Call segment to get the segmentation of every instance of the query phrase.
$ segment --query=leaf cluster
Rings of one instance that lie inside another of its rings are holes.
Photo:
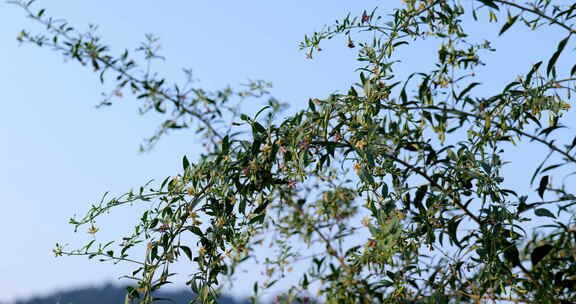
[[[558,65],[560,57],[574,55],[569,42],[575,31],[576,6],[541,0],[525,4],[510,0],[479,0],[465,3],[449,0],[406,0],[403,6],[388,14],[376,8],[356,17],[349,15],[323,30],[304,37],[301,47],[311,59],[325,40],[343,38],[345,46],[358,49],[358,81],[344,93],[309,99],[308,107],[285,119],[273,119],[283,106],[274,99],[252,118],[229,105],[231,99],[267,95],[265,82],[252,82],[247,91],[237,92],[229,88],[211,93],[184,85],[172,85],[148,70],[139,74],[137,60],[128,50],[115,57],[92,29],[80,34],[65,22],[45,17],[44,10],[34,11],[30,2],[16,2],[33,18],[45,26],[46,34],[36,36],[24,31],[18,40],[50,47],[99,73],[102,82],[111,77],[116,86],[112,95],[119,97],[127,90],[143,102],[142,111],[152,110],[170,116],[148,143],[154,143],[167,129],[186,129],[197,123],[207,148],[199,159],[191,161],[184,156],[182,170],[156,187],[148,185],[115,198],[105,198],[90,209],[85,217],[70,221],[76,228],[87,227],[95,235],[97,219],[119,206],[136,202],[150,204],[131,234],[116,242],[97,245],[93,240],[81,249],[69,250],[58,244],[56,255],[85,255],[103,260],[135,263],[135,270],[126,276],[136,282],[128,291],[127,302],[153,303],[152,292],[168,283],[173,274],[170,267],[178,259],[186,259],[196,267],[187,283],[197,296],[197,303],[215,303],[224,277],[233,276],[238,265],[256,257],[263,241],[278,249],[276,257],[265,259],[265,274],[254,286],[254,298],[287,276],[300,275],[300,281],[277,300],[288,303],[474,303],[485,301],[532,303],[572,303],[576,301],[576,224],[574,214],[575,197],[568,178],[574,171],[576,138],[556,137],[566,125],[575,85],[576,65],[566,68]],[[521,23],[532,32],[550,26],[565,34],[547,57],[527,68],[522,75],[501,86],[497,94],[485,96],[475,75],[487,53],[495,51],[487,40],[479,43],[469,35],[464,21],[501,23],[499,36]],[[513,146],[546,148],[548,153],[534,170],[531,185],[504,186],[503,168],[512,161],[504,151]],[[401,58],[400,50],[424,39],[438,41],[437,60],[431,70],[412,71],[404,80],[395,69]],[[150,36],[138,50],[146,63],[158,59],[156,38]],[[310,268],[297,274],[291,265],[307,261]],[[142,259],[135,259],[134,249],[144,253]],[[538,199],[529,199],[531,193],[538,193]]]

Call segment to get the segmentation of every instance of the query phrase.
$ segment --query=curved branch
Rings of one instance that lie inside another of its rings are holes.
[[[518,9],[529,12],[547,20],[552,24],[556,24],[573,34],[576,34],[576,30],[569,26],[541,12],[541,11],[523,6],[516,3],[505,0],[492,0],[495,2],[518,8]]]

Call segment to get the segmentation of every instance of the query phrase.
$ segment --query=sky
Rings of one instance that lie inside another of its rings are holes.
[[[107,191],[119,195],[152,179],[161,180],[180,171],[182,155],[194,156],[201,149],[196,138],[186,133],[176,133],[164,138],[151,153],[137,153],[142,139],[152,134],[160,121],[157,116],[138,116],[136,103],[128,95],[111,107],[100,109],[94,107],[101,99],[102,87],[93,73],[53,51],[29,45],[19,45],[15,38],[22,28],[41,33],[41,27],[27,19],[20,8],[1,2],[0,7],[0,85],[2,104],[0,115],[0,203],[2,207],[0,226],[0,302],[23,298],[60,289],[109,281],[120,283],[117,278],[132,268],[126,266],[95,262],[82,257],[55,257],[51,252],[56,242],[80,245],[90,237],[83,231],[74,234],[67,220],[74,215],[81,215]],[[167,60],[154,67],[169,77],[181,79],[181,68],[192,68],[200,86],[213,89],[243,83],[250,79],[264,79],[274,83],[273,95],[296,109],[302,108],[311,97],[322,98],[337,91],[344,92],[357,81],[355,51],[347,48],[345,39],[330,41],[312,61],[297,47],[303,36],[350,13],[358,14],[377,5],[386,10],[397,4],[393,1],[304,1],[298,2],[282,1],[182,1],[167,3],[154,1],[45,1],[37,2],[36,7],[47,9],[46,15],[67,19],[71,25],[84,30],[89,23],[99,25],[99,33],[117,53],[126,48],[135,49],[149,32],[161,37],[162,51]],[[487,90],[494,90],[552,53],[561,35],[560,31],[546,31],[538,36],[538,45],[522,31],[512,28],[504,38],[496,41],[497,54],[489,56],[489,66],[479,74]],[[132,227],[137,212],[133,209],[116,210],[98,234],[111,239]],[[404,51],[406,58],[401,65],[409,70],[418,69],[428,64],[426,54],[435,57],[437,51],[424,44]],[[534,164],[533,156],[517,151],[510,155],[520,164],[508,171],[513,182],[526,181],[526,172],[519,172],[527,163]],[[494,37],[499,28],[483,25],[470,28],[476,34]],[[240,283],[230,292],[241,295],[248,285]]]

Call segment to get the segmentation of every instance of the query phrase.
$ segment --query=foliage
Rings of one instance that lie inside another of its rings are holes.
[[[554,137],[565,125],[574,89],[576,67],[556,66],[560,57],[574,59],[569,40],[575,32],[576,5],[544,0],[523,3],[513,0],[454,1],[450,0],[405,0],[403,6],[390,14],[376,8],[356,17],[349,15],[321,31],[306,36],[300,45],[312,59],[324,40],[342,37],[347,47],[358,49],[359,81],[345,93],[310,99],[308,107],[281,121],[273,117],[283,107],[275,99],[252,118],[230,104],[247,96],[266,96],[266,82],[253,82],[246,91],[224,90],[213,92],[170,83],[150,72],[139,72],[140,59],[127,51],[116,57],[93,30],[81,34],[64,21],[46,17],[43,10],[33,10],[29,2],[15,2],[46,27],[46,33],[37,36],[23,30],[18,40],[52,48],[92,69],[117,85],[105,104],[127,91],[142,100],[143,110],[166,114],[168,119],[147,143],[152,144],[169,129],[198,128],[207,148],[198,160],[183,159],[183,170],[154,187],[149,185],[93,206],[84,217],[70,221],[76,228],[87,227],[96,234],[96,219],[119,206],[142,200],[151,204],[132,233],[115,242],[98,245],[93,241],[79,249],[69,250],[57,244],[56,255],[80,255],[135,264],[135,271],[126,277],[136,280],[126,300],[152,303],[151,292],[170,282],[172,262],[186,258],[198,268],[187,283],[198,296],[198,303],[213,303],[224,276],[233,275],[237,265],[257,255],[257,246],[265,239],[280,249],[277,258],[267,260],[267,274],[254,288],[255,296],[289,274],[291,264],[309,260],[309,268],[279,301],[306,303],[313,297],[325,303],[477,303],[484,301],[532,303],[576,303],[576,225],[574,215],[575,198],[568,178],[575,163],[576,138]],[[499,89],[496,95],[482,96],[475,73],[483,64],[482,57],[493,50],[489,41],[478,41],[465,28],[485,22],[500,24],[500,36],[514,26],[536,31],[550,27],[564,34],[564,38],[550,48],[550,53]],[[525,184],[506,189],[501,171],[509,161],[503,151],[516,145],[541,146],[550,151],[533,170],[532,182],[540,199],[529,199]],[[402,79],[395,67],[402,57],[399,51],[424,40],[437,42],[437,59],[431,70],[417,71]],[[139,49],[145,62],[157,59],[156,38],[151,37]],[[144,259],[137,261],[138,250],[145,251]]]

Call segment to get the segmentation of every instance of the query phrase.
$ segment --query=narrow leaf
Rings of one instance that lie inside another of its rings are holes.
[[[547,209],[543,208],[537,208],[539,209],[535,209],[535,213],[537,216],[544,217],[556,218],[552,212]]]
[[[226,155],[227,154],[228,154],[230,146],[229,136],[227,135],[223,138],[222,143],[222,153]]]
[[[534,73],[537,71],[543,62],[541,61],[540,61],[533,65],[533,66],[528,74],[527,73],[526,79],[526,83],[529,84],[530,84],[532,78]]]
[[[192,252],[190,248],[186,246],[180,246],[180,248],[186,255],[191,261],[192,259]]]
[[[557,129],[566,128],[566,126],[560,125],[553,125],[553,126],[546,128],[538,133],[540,134],[538,135],[545,135],[546,138],[552,131],[553,131]]]
[[[247,115],[243,114],[241,114],[240,117],[240,119],[246,121],[250,121],[250,119]]]
[[[508,262],[510,262],[513,267],[520,265],[519,252],[516,246],[515,245],[510,243],[504,250],[504,256]]]
[[[253,213],[255,214],[259,214],[263,212],[270,203],[270,201],[268,200],[263,203],[262,203],[255,209]]]
[[[463,98],[466,94],[476,86],[480,84],[481,83],[475,82],[473,82],[461,92],[457,98],[457,100],[459,100]]]
[[[553,151],[551,151],[547,156],[540,164],[534,172],[532,176],[530,181],[530,185],[532,185],[536,177],[542,168],[543,166],[552,154]]]
[[[551,244],[547,244],[535,248],[532,252],[531,254],[531,258],[532,266],[536,266],[544,257],[550,253],[550,251],[554,248]]]
[[[413,203],[419,210],[423,215],[425,212],[424,206],[422,205],[422,201],[425,196],[428,189],[428,186],[424,185],[420,187],[419,187],[417,191],[416,192],[415,197],[413,201]]]
[[[576,145],[576,136],[575,136],[572,141],[571,146],[570,144],[569,148],[568,152],[569,151],[575,147]]]
[[[549,182],[549,177],[550,176],[546,175],[541,178],[540,183],[538,189],[538,193],[541,198],[543,198],[544,193]]]
[[[499,7],[491,0],[477,0],[487,6],[492,8],[496,10],[499,10]]]
[[[453,218],[448,224],[448,233],[452,242],[454,242],[458,247],[462,248],[462,247],[457,237],[457,230],[458,226],[462,220],[463,219],[454,220]]]
[[[381,193],[383,198],[387,198],[389,189],[388,190],[388,185],[385,183],[384,182],[381,189]]]
[[[263,223],[265,216],[265,214],[261,214],[259,215],[254,217],[249,221],[249,225],[253,224],[257,222],[259,222],[261,224]]]
[[[552,170],[559,167],[563,165],[564,164],[553,164],[555,165],[551,165],[542,170],[541,173],[545,173],[544,172]]]
[[[183,159],[183,169],[186,170],[187,170],[190,164],[186,156],[184,156]]]
[[[266,134],[266,130],[260,123],[256,122],[254,122],[253,125],[254,131],[256,131],[258,133],[262,134]]]
[[[509,16],[508,20],[501,29],[499,33],[499,37],[500,36],[510,28],[516,21],[518,17],[518,14],[517,16],[511,17]]]
[[[569,36],[559,42],[557,49],[557,50],[552,56],[548,62],[547,67],[547,75],[549,75],[556,62],[566,45],[571,35],[569,35]]]

